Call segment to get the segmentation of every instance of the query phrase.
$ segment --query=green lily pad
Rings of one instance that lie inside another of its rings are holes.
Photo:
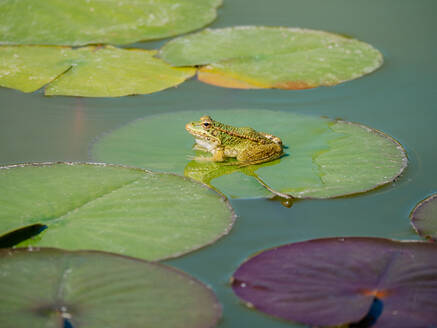
[[[141,0],[131,1],[109,0],[76,0],[72,1],[54,0],[6,0],[0,2],[0,44],[38,44],[61,45],[78,45],[107,43],[114,44],[126,44],[144,40],[159,39],[184,33],[198,29],[212,22],[216,17],[216,10],[221,4],[222,0]]]
[[[428,197],[419,203],[413,210],[410,215],[411,223],[418,234],[423,237],[431,241],[437,241],[437,193]]]
[[[160,57],[174,66],[191,66],[205,65],[199,69],[198,77],[201,81],[222,87],[241,88],[245,89],[256,88],[302,89],[320,86],[330,86],[360,77],[373,71],[382,65],[383,58],[380,52],[368,44],[354,39],[331,33],[313,30],[281,27],[241,26],[232,28],[214,29],[207,29],[200,32],[169,41],[160,51]]]
[[[360,124],[292,113],[253,109],[249,110],[239,109],[235,110],[215,110],[206,112],[216,120],[235,126],[247,126],[280,137],[286,147],[284,156],[274,161],[252,166],[240,167],[222,163],[190,161],[189,158],[198,155],[192,149],[194,138],[185,131],[184,127],[187,122],[198,120],[201,114],[193,111],[161,114],[146,117],[105,135],[93,146],[92,155],[96,160],[184,174],[209,184],[227,195],[235,197],[262,197],[270,194],[256,182],[262,183],[279,195],[290,195],[296,198],[327,198],[367,191],[390,182],[400,175],[407,164],[407,157],[401,145],[393,139],[383,133]]]
[[[0,250],[0,314],[2,327],[26,328],[30,327],[41,328],[83,327],[104,328],[114,327],[121,328],[136,328],[151,327],[174,328],[184,327],[201,328],[210,328],[215,326],[221,314],[221,308],[211,290],[198,281],[184,273],[164,265],[102,252],[90,251],[80,251],[72,252],[46,248],[10,249]]]
[[[36,238],[27,241],[26,245],[56,247],[73,250],[84,249],[104,250],[151,260],[155,260],[178,256],[212,243],[229,231],[234,221],[234,215],[229,205],[224,198],[203,185],[180,176],[148,172],[143,170],[100,164],[49,163],[0,167],[0,204],[2,208],[0,215],[0,234],[6,234],[11,231],[37,224],[46,225],[47,229]]]
[[[88,47],[73,49],[68,47],[32,46],[0,46],[0,86],[17,89],[26,92],[33,92],[46,85],[45,95],[61,95],[95,97],[115,97],[134,94],[146,94],[155,92],[178,85],[195,74],[195,70],[191,68],[174,68],[159,59],[155,58],[156,51],[152,51],[137,49],[121,49],[110,46],[100,47]]]

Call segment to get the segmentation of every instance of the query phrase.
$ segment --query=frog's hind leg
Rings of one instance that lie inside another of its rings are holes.
[[[270,144],[266,144],[262,145],[251,146],[247,148],[243,151],[238,154],[237,159],[239,163],[239,166],[245,166],[254,164],[258,164],[274,160],[282,156],[283,152],[282,151],[282,147],[275,143]]]
[[[279,145],[282,145],[282,140],[278,137],[274,136],[274,135],[262,132],[258,132],[262,135],[268,139]]]

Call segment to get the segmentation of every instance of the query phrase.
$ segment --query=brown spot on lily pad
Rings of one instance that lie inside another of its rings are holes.
[[[161,50],[159,55],[167,62],[174,66],[206,66],[209,73],[219,71],[221,76],[199,76],[200,81],[219,86],[245,89],[262,88],[273,88],[299,90],[322,86],[330,86],[361,77],[372,72],[382,65],[383,58],[380,52],[367,43],[332,33],[321,31],[297,28],[254,26],[239,26],[235,27],[205,30],[169,41]]]
[[[380,299],[386,298],[389,294],[389,291],[387,290],[377,290],[379,289],[367,290],[365,289],[361,291],[362,294],[368,296],[373,296]]]
[[[252,81],[250,82],[245,79],[240,78],[236,75],[221,71],[212,67],[207,66],[199,69],[197,76],[199,80],[205,83],[220,87],[240,89],[261,89],[266,87],[259,83],[260,82]]]
[[[299,90],[308,89],[316,87],[316,85],[311,85],[308,83],[304,81],[291,81],[287,82],[283,82],[279,83],[273,85],[274,88],[282,89],[295,90]]]

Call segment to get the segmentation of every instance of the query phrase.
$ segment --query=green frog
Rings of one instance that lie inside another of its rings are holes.
[[[187,131],[195,137],[196,145],[192,148],[212,153],[212,157],[207,159],[217,162],[224,162],[228,158],[236,158],[237,162],[236,165],[242,166],[256,164],[271,161],[280,157],[283,153],[283,148],[281,138],[265,133],[256,131],[252,128],[248,127],[235,127],[221,123],[212,119],[210,116],[202,116],[199,121],[187,123],[185,127]],[[194,158],[200,160],[206,158]]]

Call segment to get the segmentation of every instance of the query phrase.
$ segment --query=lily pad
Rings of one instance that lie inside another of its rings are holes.
[[[437,194],[433,194],[422,201],[414,208],[410,215],[411,223],[418,234],[423,237],[429,240],[433,241],[437,241]]]
[[[159,59],[155,58],[156,51],[152,51],[137,49],[121,49],[110,46],[100,47],[93,46],[76,49],[66,47],[22,46],[1,46],[0,51],[0,86],[17,89],[26,92],[33,92],[46,85],[45,95],[61,95],[95,97],[115,97],[134,94],[146,94],[155,92],[178,85],[195,74],[195,70],[191,68],[174,68]]]
[[[216,17],[216,10],[221,4],[222,0],[141,0],[131,1],[109,0],[76,0],[72,1],[54,0],[6,0],[0,2],[0,44],[36,44],[59,45],[78,45],[107,43],[114,44],[126,44],[141,41],[164,38],[184,33],[198,29],[212,22]]]
[[[420,242],[401,242],[376,238],[328,238],[285,245],[265,251],[251,258],[240,266],[234,274],[232,280],[232,287],[237,296],[246,302],[250,306],[273,316],[314,326],[334,326],[358,322],[366,316],[375,300],[382,302],[382,308],[372,327],[396,328],[433,327],[437,325],[437,301],[436,297],[437,283],[437,245]]]
[[[200,32],[169,41],[160,51],[161,58],[175,66],[192,66],[204,65],[199,69],[198,78],[203,82],[223,87],[248,89],[257,88],[302,89],[320,86],[331,86],[360,77],[373,71],[382,65],[383,58],[380,52],[368,44],[354,39],[331,33],[315,30],[279,27],[244,26],[216,29],[207,29]]]
[[[237,109],[208,111],[212,118],[221,122],[235,126],[247,126],[280,137],[286,147],[284,156],[274,161],[247,167],[232,166],[227,163],[218,163],[190,161],[189,158],[197,155],[192,149],[194,138],[185,131],[184,127],[187,122],[198,120],[202,113],[192,111],[161,114],[146,117],[103,136],[93,147],[92,156],[97,160],[177,173],[186,175],[211,185],[227,195],[238,197],[263,197],[271,193],[259,187],[259,181],[279,195],[287,194],[297,198],[327,198],[367,191],[390,182],[401,174],[407,164],[405,152],[399,143],[381,132],[359,124],[286,112],[253,109],[249,110]]]
[[[0,167],[0,204],[2,208],[0,215],[0,234],[7,234],[12,231],[36,224],[46,225],[47,229],[36,238],[27,241],[26,245],[56,247],[73,250],[86,249],[104,250],[151,260],[155,260],[178,256],[212,243],[229,231],[234,221],[234,215],[229,205],[222,197],[205,186],[180,176],[148,172],[143,170],[100,164],[49,163]]]
[[[221,308],[211,290],[198,281],[184,273],[164,265],[102,252],[90,251],[80,251],[72,252],[47,248],[35,249],[10,249],[0,250],[0,314],[2,319],[1,326],[18,328],[39,327],[60,328],[64,327],[123,328],[157,327],[170,328],[190,327],[197,328],[211,328],[216,324],[221,314]]]

